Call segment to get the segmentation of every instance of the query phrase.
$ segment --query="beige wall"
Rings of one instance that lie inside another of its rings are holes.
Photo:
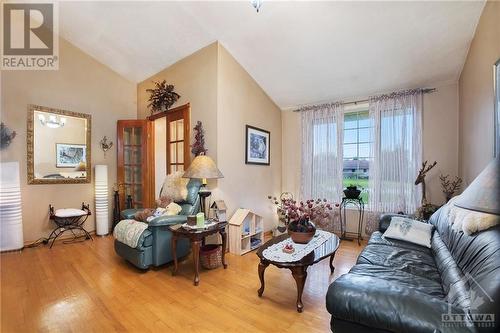
[[[494,127],[494,102],[493,79],[493,65],[500,57],[500,2],[488,1],[485,6],[468,53],[459,81],[460,119],[460,173],[467,185],[474,179],[493,157]]]
[[[427,199],[431,202],[437,204],[442,204],[445,200],[445,196],[442,192],[439,177],[440,174],[448,174],[452,177],[459,176],[458,165],[459,156],[458,153],[458,137],[459,133],[458,128],[458,83],[453,83],[442,86],[433,86],[438,90],[433,93],[424,95],[423,128],[423,161],[427,160],[431,163],[437,160],[437,165],[426,175]]]
[[[217,155],[217,145],[216,141],[217,133],[217,52],[218,47],[216,42],[190,55],[149,78],[141,82],[137,86],[137,115],[139,119],[145,119],[150,113],[147,107],[148,103],[149,93],[145,90],[153,87],[153,81],[160,81],[165,80],[170,84],[175,85],[175,91],[181,95],[181,97],[174,106],[182,105],[189,102],[191,107],[191,129],[198,120],[203,122],[203,125],[206,132],[206,146],[208,150],[207,154],[215,159]],[[191,138],[195,134],[191,130]]]
[[[248,208],[264,217],[266,230],[270,230],[275,219],[274,210],[267,200],[267,195],[281,193],[281,111],[250,76],[219,43],[215,42],[185,58],[138,84],[137,90],[138,98],[137,114],[139,118],[144,118],[150,114],[147,108],[149,94],[145,91],[152,86],[152,81],[167,80],[169,84],[174,84],[177,92],[182,96],[175,105],[181,105],[189,102],[191,106],[191,129],[198,120],[202,121],[205,129],[205,138],[209,156],[215,160],[225,178],[215,181],[209,181],[209,188],[213,190],[212,200],[219,199],[226,200],[229,216],[239,207]],[[271,166],[246,165],[244,161],[245,143],[245,124],[262,128],[271,131]],[[161,184],[165,168],[164,141],[163,124],[159,124],[154,124],[157,130],[156,141],[156,183],[157,191]],[[193,140],[193,130],[191,136],[191,144]]]
[[[24,240],[29,241],[48,236],[54,225],[48,218],[48,205],[52,204],[59,208],[80,206],[82,201],[87,202],[94,206],[94,195],[93,184],[43,185],[27,185],[26,164],[26,130],[27,104],[33,104],[90,114],[92,115],[92,164],[107,164],[108,168],[110,185],[116,182],[116,149],[107,152],[106,159],[98,144],[104,135],[116,144],[116,120],[121,119],[136,119],[136,85],[120,76],[64,40],[60,40],[60,66],[58,71],[2,71],[1,84],[1,120],[18,133],[9,148],[1,151],[0,156],[1,161],[19,161],[22,191]],[[87,230],[95,230],[94,219],[92,215],[86,223]],[[110,189],[110,206],[111,202],[111,187]]]
[[[264,230],[271,230],[277,221],[274,208],[267,199],[267,195],[277,195],[281,194],[282,160],[281,110],[266,94],[254,80],[223,46],[219,44],[218,71],[217,150],[217,160],[219,168],[225,177],[218,181],[218,187],[214,194],[215,197],[225,200],[230,216],[237,209],[241,207],[247,208],[264,217]],[[252,165],[245,164],[245,125],[250,125],[270,131],[270,166]]]

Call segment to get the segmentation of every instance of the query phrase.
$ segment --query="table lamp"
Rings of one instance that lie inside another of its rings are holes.
[[[215,163],[209,156],[203,155],[197,155],[183,175],[183,178],[193,178],[202,180],[202,187],[199,192],[201,207],[202,212],[207,216],[205,200],[211,195],[211,191],[206,188],[207,183],[207,179],[216,179],[224,177],[215,164]]]

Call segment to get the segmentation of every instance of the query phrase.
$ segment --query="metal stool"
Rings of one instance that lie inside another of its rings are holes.
[[[87,219],[91,214],[89,204],[86,205],[82,202],[81,215],[69,216],[57,216],[52,205],[49,205],[49,219],[54,221],[54,223],[58,226],[51,232],[50,236],[43,242],[46,244],[52,241],[50,247],[51,248],[58,237],[67,231],[71,231],[73,235],[73,239],[68,241],[64,241],[63,243],[71,243],[75,242],[79,238],[85,236],[84,240],[89,239],[93,240],[93,239],[89,232],[84,229],[83,225]],[[83,235],[76,235],[75,230],[83,231]]]

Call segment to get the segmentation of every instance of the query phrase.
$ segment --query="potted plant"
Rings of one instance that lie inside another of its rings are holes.
[[[298,202],[294,200],[283,200],[282,204],[282,209],[286,217],[288,233],[293,241],[296,243],[306,244],[313,238],[316,231],[316,227],[312,221],[322,218],[328,218],[332,209],[332,205],[325,199],[312,200],[302,201]]]
[[[165,79],[161,82],[154,82],[156,88],[152,89],[145,90],[151,94],[148,100],[149,103],[148,106],[151,110],[151,114],[167,110],[181,97],[174,90],[174,85],[167,84]]]
[[[351,199],[357,199],[359,196],[361,192],[362,191],[358,190],[356,185],[352,184],[351,184],[343,191],[346,198]]]

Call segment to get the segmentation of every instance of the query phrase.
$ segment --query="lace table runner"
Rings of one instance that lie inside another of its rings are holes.
[[[187,224],[187,223],[182,224],[182,227],[187,229],[198,230],[204,229],[210,227],[211,227],[217,224],[217,222],[212,222],[208,223],[203,225],[205,226],[199,227],[196,225],[192,226]]]
[[[265,249],[262,253],[265,258],[272,261],[281,262],[294,262],[299,260],[320,246],[330,238],[332,234],[328,232],[320,230],[317,230],[313,239],[309,243],[305,244],[299,244],[295,243],[289,238],[286,239]],[[293,253],[287,253],[283,252],[283,248],[288,244],[292,244],[295,250]]]

